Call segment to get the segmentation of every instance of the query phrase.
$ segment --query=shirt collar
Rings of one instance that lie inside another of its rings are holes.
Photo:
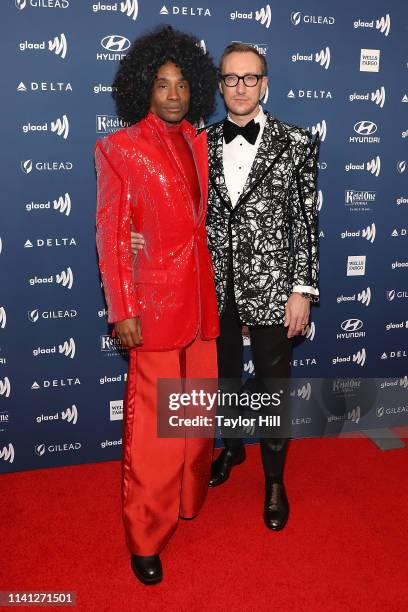
[[[266,115],[263,110],[262,106],[259,105],[259,111],[254,120],[255,123],[259,123],[261,130],[265,126],[266,120]],[[232,120],[229,113],[228,112],[227,119],[233,123],[237,123],[236,122]]]

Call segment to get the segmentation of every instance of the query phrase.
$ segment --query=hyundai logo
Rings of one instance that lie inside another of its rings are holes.
[[[354,126],[354,130],[356,133],[366,135],[370,135],[374,134],[377,130],[377,126],[374,122],[366,121],[358,121]]]
[[[125,51],[129,48],[131,43],[126,37],[118,35],[111,35],[105,37],[101,40],[101,44],[107,51],[114,52],[121,52]]]
[[[361,320],[357,319],[350,319],[346,320],[341,323],[341,327],[344,331],[349,332],[353,332],[357,331],[363,327],[363,323]]]

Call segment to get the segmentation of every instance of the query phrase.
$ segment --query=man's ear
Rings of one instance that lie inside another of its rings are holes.
[[[222,96],[223,96],[223,91],[221,82],[219,82],[218,85],[219,91]]]
[[[263,76],[262,78],[261,87],[260,99],[261,101],[264,97],[266,93],[268,84],[268,78],[267,76]]]

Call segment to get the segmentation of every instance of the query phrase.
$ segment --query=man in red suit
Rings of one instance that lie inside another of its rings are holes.
[[[196,129],[188,122],[207,118],[213,112],[216,87],[216,68],[196,39],[165,26],[135,41],[129,53],[122,62],[114,82],[115,97],[119,115],[131,125],[97,142],[95,152],[98,181],[97,240],[99,263],[108,309],[108,317],[123,345],[129,348],[129,369],[125,401],[122,493],[124,525],[134,573],[144,584],[154,584],[162,580],[162,567],[159,555],[176,528],[179,517],[192,518],[198,513],[205,498],[210,473],[213,443],[210,438],[160,438],[157,434],[157,379],[217,378],[215,341],[219,328],[213,273],[205,229],[208,173],[206,132],[196,137]],[[131,225],[145,236],[145,248],[133,257],[130,246]]]

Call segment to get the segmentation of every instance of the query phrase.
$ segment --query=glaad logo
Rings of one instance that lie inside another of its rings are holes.
[[[64,114],[62,118],[58,118],[50,123],[50,131],[55,133],[65,139],[67,139],[69,132],[69,121],[67,116]],[[26,134],[30,132],[49,132],[49,127],[47,123],[41,124],[33,124],[29,123],[22,126],[22,131]]]
[[[391,264],[391,267],[393,270],[398,269],[404,268],[408,268],[408,261],[400,262],[401,261],[396,261]],[[0,310],[1,312],[1,308]]]
[[[123,420],[123,400],[113,400],[115,401],[110,401],[110,420],[112,421],[119,420]]]
[[[364,229],[353,232],[347,230],[341,233],[340,236],[343,239],[353,237],[361,237],[366,238],[366,240],[372,243],[375,241],[376,233],[376,228],[375,223],[372,223],[371,226],[368,226]]]
[[[374,25],[374,20],[363,22],[365,21],[359,20],[354,22],[354,29],[361,28],[374,28],[374,27],[387,37],[389,35],[391,23],[390,16],[391,15],[387,14],[376,20]]]
[[[66,193],[55,200],[37,203],[33,202],[26,203],[25,208],[27,212],[42,210],[50,210],[52,209],[64,215],[69,216],[71,211],[71,199],[69,193]]]
[[[230,19],[233,20],[240,19],[244,19],[249,20],[254,19],[264,26],[268,29],[271,24],[272,13],[271,15],[271,8],[269,4],[268,4],[259,10],[244,13],[237,11],[230,13]]]
[[[315,324],[316,323],[312,322],[306,326],[305,327],[302,332],[302,335],[306,337],[308,340],[313,341],[315,336]]]
[[[331,57],[330,49],[331,48],[327,47],[313,54],[307,55],[302,55],[298,53],[293,54],[291,58],[292,62],[304,61],[313,62],[313,61],[317,63],[327,71],[330,65]]]
[[[349,136],[349,142],[354,143],[379,143],[381,138],[377,136],[373,136],[377,131],[377,126],[374,122],[368,121],[360,121],[354,124],[354,129],[355,133],[359,136]]]
[[[306,401],[309,401],[311,397],[312,393],[312,387],[310,383],[309,382],[304,385],[296,390],[295,392],[295,390],[291,392],[291,396],[296,396]]]
[[[11,388],[10,381],[8,377],[4,377],[4,380],[0,379],[0,395],[7,398],[9,397],[11,392]]]
[[[367,289],[363,290],[357,294],[353,294],[349,296],[342,295],[337,297],[337,303],[356,301],[356,297],[359,302],[367,307],[369,306],[371,299],[371,290],[368,286]]]
[[[328,25],[333,25],[335,22],[335,18],[330,16],[302,15],[301,11],[291,12],[291,21],[294,26],[298,26],[302,23],[309,25],[311,24]]]
[[[12,443],[9,443],[8,446],[3,446],[3,447],[0,451],[0,459],[1,459],[7,462],[12,463],[14,462],[15,454],[14,448]]]
[[[355,92],[349,96],[349,102],[360,101],[370,101],[374,103],[381,108],[383,108],[385,103],[386,93],[384,86],[381,86],[381,88],[374,91],[370,93],[370,92],[359,94]]]
[[[397,162],[397,171],[401,174],[405,172],[406,168],[406,161],[404,160]]]
[[[101,45],[108,53],[96,53],[96,60],[113,61],[119,61],[124,58],[126,54],[125,52],[129,49],[131,44],[129,39],[123,36],[114,34],[105,37],[101,39]]]
[[[380,173],[381,169],[381,161],[378,155],[376,157],[365,163],[359,164],[350,163],[346,164],[345,169],[347,172],[352,171],[363,171],[365,170],[378,177]]]
[[[19,51],[25,51],[27,50],[32,51],[37,51],[48,50],[54,53],[63,59],[65,59],[67,54],[67,41],[64,33],[61,33],[61,35],[57,36],[52,39],[48,41],[48,46],[46,41],[38,42],[34,42],[24,41],[19,43]]]
[[[393,323],[395,322],[390,322],[385,324],[385,328],[387,332],[388,331],[396,329],[408,329],[408,320],[402,320],[404,321]]]
[[[120,12],[125,14],[133,20],[135,21],[137,19],[138,11],[138,0],[125,0],[120,3]],[[119,7],[119,3],[109,4],[99,2],[92,5],[93,12],[107,11],[110,12],[118,12]]]
[[[317,195],[316,204],[316,208],[319,213],[322,209],[323,205],[323,194],[322,190],[318,190]]]
[[[366,255],[360,256],[348,256],[347,265],[347,276],[365,275]]]
[[[75,425],[78,419],[78,412],[77,408],[74,403],[73,405],[60,413],[51,414],[47,415],[41,414],[35,418],[36,422],[39,423],[61,420],[65,421],[70,424]]]
[[[58,346],[58,354],[73,359],[75,356],[76,348],[74,338],[70,338]],[[34,357],[46,355],[53,355],[57,354],[57,346],[55,346],[48,348],[39,347],[35,348],[32,352]]]
[[[357,406],[350,411],[348,411],[348,420],[349,420],[357,424],[360,420],[361,414],[361,410],[360,406]]]
[[[211,16],[211,12],[209,8],[196,7],[178,6],[174,6],[170,9],[173,15],[194,16]],[[158,13],[161,15],[169,15],[170,12],[164,4]]]
[[[4,307],[0,307],[0,329],[4,329],[6,326],[7,320],[6,311]]]
[[[324,119],[320,124],[320,122],[316,124],[311,127],[307,127],[306,129],[310,130],[312,134],[312,135],[319,134],[320,141],[324,141],[326,139],[327,131],[327,127],[326,122]]]
[[[66,288],[70,290],[72,287],[74,282],[74,278],[72,270],[69,266],[66,270],[62,270],[61,273],[54,275],[49,276],[51,277],[34,277],[29,279],[29,284],[32,286],[39,284],[50,284],[54,283],[59,284]]]
[[[366,361],[367,355],[365,348],[362,349],[352,355],[351,355],[345,357],[337,356],[331,360],[333,365],[348,363],[349,364],[355,364],[362,367],[364,366]]]
[[[361,49],[360,56],[360,71],[373,72],[379,72],[380,58],[380,50],[368,49]]]

